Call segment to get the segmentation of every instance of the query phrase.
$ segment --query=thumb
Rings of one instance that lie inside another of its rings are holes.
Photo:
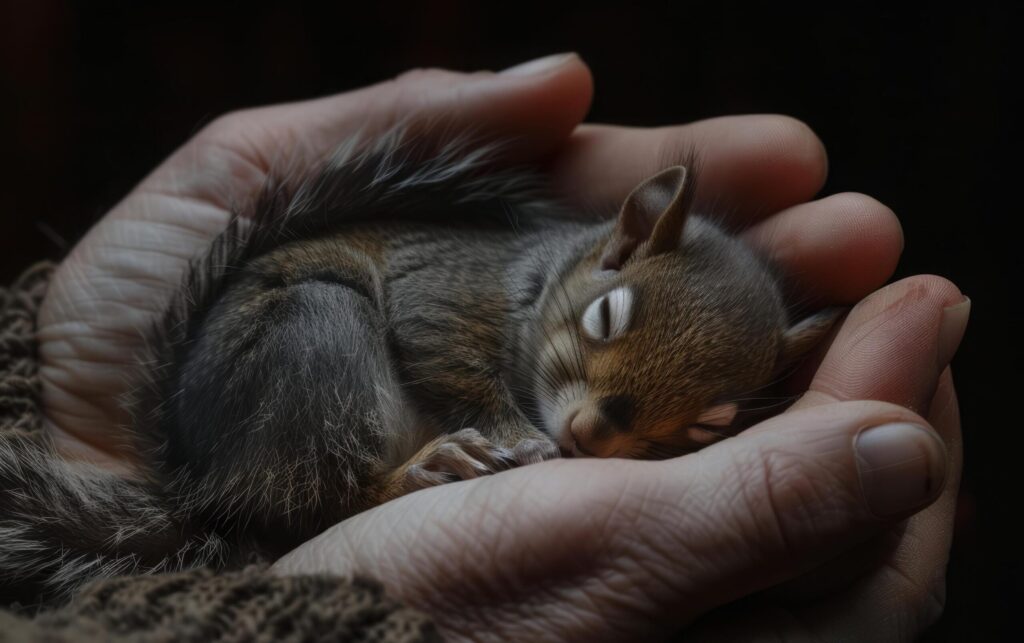
[[[805,572],[935,499],[945,476],[943,446],[920,418],[906,409],[885,403],[856,401],[823,405],[777,417],[743,434],[686,457],[664,462],[589,459],[547,462],[476,480],[417,492],[347,520],[277,561],[277,573],[327,572],[368,574],[381,580],[393,595],[434,615],[443,632],[458,637],[485,630],[509,638],[534,630],[559,640],[631,640],[669,632],[689,624],[709,610]],[[525,605],[511,616],[508,605]]]
[[[946,457],[944,443],[922,418],[903,408],[882,402],[858,401],[824,405],[780,415],[733,439],[707,449],[690,458],[665,463],[669,470],[665,489],[686,490],[680,501],[687,505],[675,537],[682,552],[676,563],[690,569],[687,580],[686,604],[693,615],[802,574],[876,533],[884,526],[907,517],[934,501],[942,491],[946,473]]]

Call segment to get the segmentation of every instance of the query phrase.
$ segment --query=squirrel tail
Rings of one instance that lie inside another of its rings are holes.
[[[0,600],[47,603],[64,599],[89,580],[117,575],[155,573],[208,565],[218,567],[239,556],[237,544],[204,529],[175,489],[173,467],[164,462],[168,429],[178,421],[174,404],[179,387],[177,366],[186,362],[188,346],[202,325],[206,313],[248,261],[287,242],[320,235],[339,224],[384,218],[418,221],[490,220],[493,225],[518,226],[521,218],[551,213],[552,206],[538,177],[520,169],[494,170],[502,145],[464,137],[434,137],[445,142],[436,145],[399,127],[382,136],[354,137],[319,169],[289,181],[288,171],[269,183],[255,203],[244,207],[202,257],[195,261],[167,310],[149,334],[136,387],[127,395],[126,405],[133,415],[132,430],[140,453],[152,454],[153,463],[169,480],[132,479],[86,464],[63,461],[45,435],[15,431],[0,433]]]
[[[156,573],[223,563],[229,549],[221,537],[195,529],[184,515],[179,515],[152,484],[132,479],[89,465],[65,461],[57,455],[50,440],[42,434],[14,430],[0,433],[0,601],[6,604],[17,601],[23,608],[64,601],[87,581],[119,575]]]

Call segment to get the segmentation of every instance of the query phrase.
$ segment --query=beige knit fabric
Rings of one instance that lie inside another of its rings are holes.
[[[53,266],[48,263],[40,263],[27,270],[9,289],[0,288],[0,430],[13,430],[30,431],[40,429],[40,416],[37,406],[39,387],[34,335],[36,314],[42,301]]]
[[[239,572],[215,574],[207,570],[152,576],[114,579],[92,584],[63,609],[38,615],[32,620],[0,612],[0,641],[224,641],[343,641],[406,642],[439,640],[424,616],[402,607],[386,597],[378,584],[361,580],[347,581],[328,576],[273,577],[259,567]]]
[[[262,567],[251,567],[241,571],[223,572],[200,570],[170,574],[116,578],[92,583],[61,608],[30,615],[0,609],[0,641],[115,641],[331,641],[402,642],[435,641],[441,639],[427,617],[388,598],[376,581],[320,575],[276,577]],[[39,389],[34,335],[36,315],[53,267],[47,263],[31,267],[9,289],[0,289],[0,432],[36,433],[42,426],[37,402]]]

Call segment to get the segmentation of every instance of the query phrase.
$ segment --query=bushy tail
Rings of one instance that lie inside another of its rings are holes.
[[[152,486],[90,465],[66,462],[55,453],[49,440],[43,434],[15,430],[0,432],[0,602],[18,602],[25,606],[63,601],[89,580],[117,575],[149,573],[223,564],[229,548],[220,537],[193,529]]]
[[[320,235],[341,223],[385,219],[415,221],[489,220],[497,226],[521,225],[521,219],[551,214],[554,210],[534,176],[521,170],[496,170],[492,162],[502,147],[456,137],[441,145],[428,145],[398,129],[369,141],[353,139],[321,168],[295,180],[270,181],[259,200],[238,214],[205,255],[194,263],[167,311],[148,335],[147,353],[141,360],[143,369],[128,402],[138,450],[159,469],[168,431],[178,421],[172,403],[179,388],[180,366],[207,312],[246,262],[288,241]],[[164,462],[161,482],[129,479],[97,467],[62,460],[42,433],[11,431],[0,433],[0,600],[42,603],[65,599],[87,580],[118,575],[163,572],[205,565],[221,566],[240,549],[192,521],[182,494],[173,495],[175,475]]]

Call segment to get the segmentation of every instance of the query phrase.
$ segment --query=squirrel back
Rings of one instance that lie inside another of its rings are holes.
[[[126,569],[121,561],[144,561],[131,571],[162,570],[234,560],[244,550],[277,555],[351,514],[415,489],[562,455],[661,458],[684,453],[739,430],[743,398],[768,383],[803,354],[830,327],[831,312],[791,324],[776,274],[762,258],[706,220],[691,215],[693,166],[670,168],[637,187],[614,220],[582,217],[552,198],[531,170],[495,168],[493,147],[458,141],[437,147],[411,142],[398,131],[368,144],[353,142],[312,177],[269,185],[255,205],[239,215],[193,266],[167,311],[151,331],[138,385],[128,401],[141,460],[148,464],[140,480],[99,485],[100,472],[53,476],[51,456],[36,460],[52,494],[77,498],[106,489],[105,501],[126,507],[115,529],[92,502],[72,505],[55,526],[18,509],[19,554],[0,558],[2,577],[33,578],[41,586],[69,591],[85,579]],[[67,553],[53,565],[36,568],[28,552],[52,550],[57,542]]]
[[[523,213],[549,213],[557,206],[544,202],[535,178],[521,171],[492,171],[496,146],[473,146],[465,139],[434,145],[411,141],[398,130],[370,141],[354,139],[318,170],[302,177],[284,176],[270,182],[254,203],[239,210],[227,228],[191,266],[172,301],[147,334],[146,354],[139,355],[136,384],[123,403],[131,410],[141,471],[131,479],[87,465],[65,463],[47,438],[13,433],[0,435],[0,596],[28,607],[64,601],[89,580],[123,574],[153,573],[244,562],[267,552],[241,529],[227,529],[210,515],[233,508],[205,501],[203,488],[189,485],[167,465],[169,435],[180,432],[175,426],[182,371],[208,314],[233,286],[244,266],[291,241],[314,238],[342,222],[398,216],[426,222],[455,214],[466,217],[491,215],[498,222]],[[296,531],[308,534],[328,523],[315,519]],[[250,519],[235,512],[240,524]]]

